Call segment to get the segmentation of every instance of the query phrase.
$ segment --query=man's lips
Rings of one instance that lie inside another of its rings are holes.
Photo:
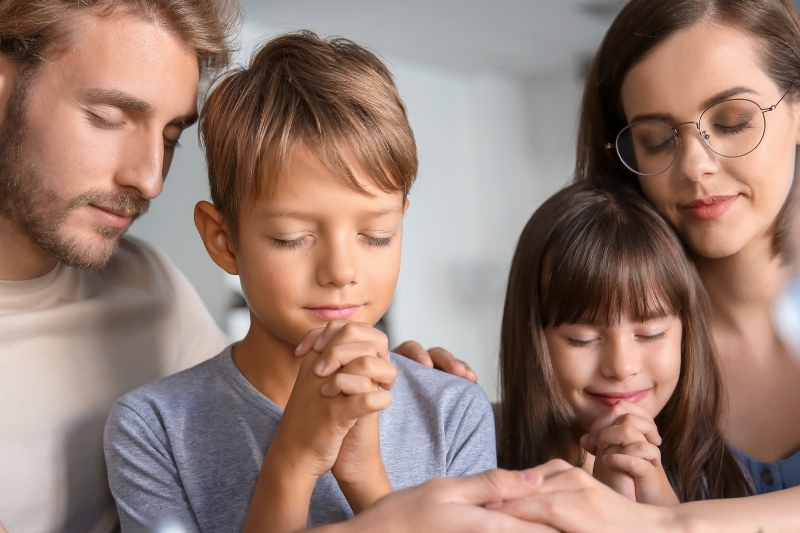
[[[93,204],[88,204],[94,211],[97,216],[108,226],[119,229],[124,229],[129,226],[135,217],[135,213],[131,213],[114,210],[110,208]]]
[[[722,216],[732,207],[739,197],[738,195],[719,195],[717,196],[710,196],[685,203],[679,205],[679,208],[689,216],[700,221],[708,221],[716,219]]]
[[[350,304],[346,304],[344,305],[311,307],[306,308],[325,320],[346,320],[350,318],[363,307],[362,305]]]
[[[611,407],[621,400],[625,400],[630,402],[637,403],[647,396],[651,389],[624,392],[602,393],[587,392],[588,395],[594,399]]]

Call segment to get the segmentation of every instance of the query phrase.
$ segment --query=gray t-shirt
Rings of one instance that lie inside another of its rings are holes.
[[[255,389],[235,367],[229,347],[215,358],[182,372],[137,389],[116,401],[106,425],[104,446],[111,489],[117,503],[123,532],[152,530],[156,524],[167,522],[182,524],[186,531],[215,533],[241,531],[264,456],[282,415],[282,409]],[[481,387],[393,354],[391,359],[398,371],[390,408],[380,413],[381,456],[392,487],[396,490],[420,484],[431,477],[468,475],[496,467],[494,421],[490,405]],[[311,502],[308,526],[341,521],[352,517],[352,512],[330,471],[318,479]]]

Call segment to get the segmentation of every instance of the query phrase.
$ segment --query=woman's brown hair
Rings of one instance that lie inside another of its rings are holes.
[[[795,100],[800,91],[800,18],[789,0],[632,0],[621,10],[606,34],[587,75],[579,123],[575,177],[577,181],[598,179],[624,183],[639,189],[638,177],[621,163],[613,150],[606,149],[606,143],[613,143],[618,132],[628,124],[621,103],[621,86],[631,68],[657,46],[679,31],[705,21],[736,27],[754,37],[759,45],[758,49],[764,70],[777,84],[781,92],[790,91],[786,99]],[[774,239],[774,249],[776,253],[783,251],[790,217],[786,213],[790,206],[788,201],[778,217]]]
[[[502,402],[498,447],[500,467],[512,469],[527,468],[557,457],[581,466],[586,456],[579,444],[580,431],[573,411],[562,394],[549,355],[544,328],[569,323],[612,324],[625,320],[640,322],[657,317],[673,315],[680,318],[683,328],[680,376],[677,387],[663,410],[654,418],[664,441],[661,446],[663,464],[680,501],[751,495],[750,483],[730,450],[726,447],[718,425],[724,407],[722,383],[707,323],[708,302],[704,290],[676,235],[648,202],[631,188],[618,186],[607,188],[584,181],[568,186],[547,200],[533,215],[521,234],[511,267],[502,322],[500,358],[501,362]]]

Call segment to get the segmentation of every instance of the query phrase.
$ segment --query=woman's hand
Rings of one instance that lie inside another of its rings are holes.
[[[564,533],[680,533],[686,530],[672,511],[675,507],[659,507],[632,502],[611,489],[580,468],[574,467],[561,460],[554,460],[532,469],[546,478],[542,487],[532,495],[522,498],[508,501],[490,507],[521,519],[548,525]]]

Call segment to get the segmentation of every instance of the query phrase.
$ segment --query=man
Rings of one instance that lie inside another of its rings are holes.
[[[159,250],[122,234],[160,192],[181,132],[195,120],[198,81],[203,73],[225,66],[229,55],[228,38],[239,11],[234,0],[81,0],[0,0],[0,406],[0,520],[9,531],[109,531],[115,527],[116,513],[108,489],[102,454],[102,429],[111,405],[118,396],[144,383],[189,366],[219,351],[227,342],[190,285]]]

